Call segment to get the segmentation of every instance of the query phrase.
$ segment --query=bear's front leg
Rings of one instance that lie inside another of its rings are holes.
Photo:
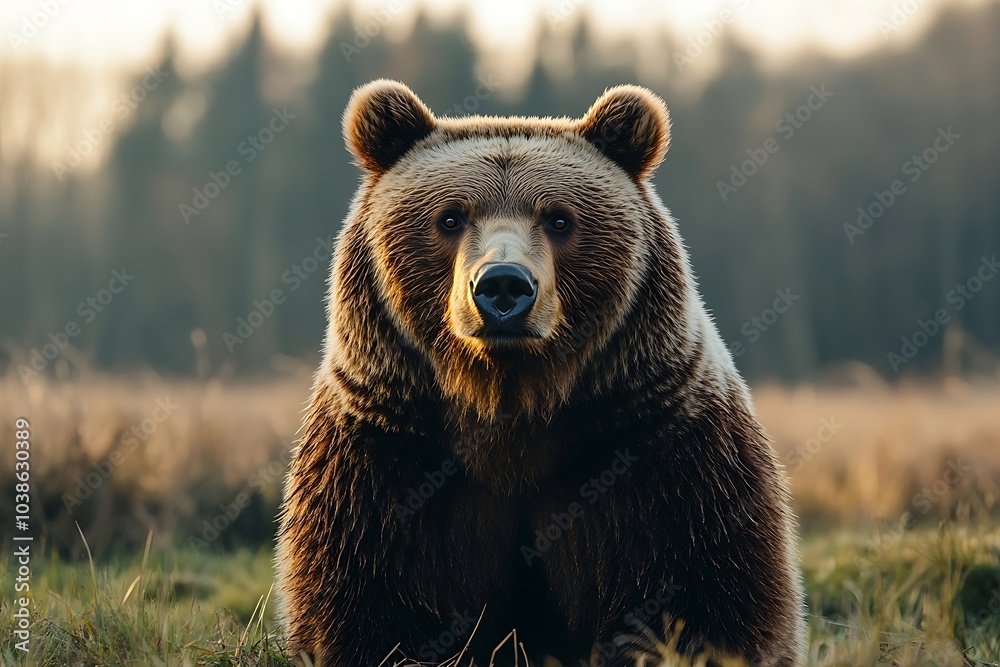
[[[721,664],[734,659],[756,667],[794,667],[800,664],[803,637],[801,596],[791,544],[791,521],[778,471],[767,457],[732,455],[699,447],[691,461],[682,447],[671,444],[664,448],[632,447],[628,467],[612,453],[604,457],[619,470],[612,475],[599,471],[566,484],[560,493],[553,493],[535,515],[536,527],[542,530],[573,506],[574,524],[553,539],[540,560],[573,630],[586,630],[594,639],[592,651],[573,665],[634,665],[634,653],[624,646],[657,652],[649,633],[661,640],[675,638],[676,653],[689,657],[712,656]]]
[[[321,664],[336,667],[378,665],[392,652],[391,664],[404,658],[436,665],[458,653],[471,640],[470,652],[491,651],[509,629],[496,624],[504,610],[506,550],[489,546],[511,543],[514,530],[514,513],[484,490],[471,487],[451,457],[393,455],[400,436],[379,433],[377,429],[348,429],[331,425],[322,429],[309,428],[290,470],[278,543],[278,587],[290,654],[305,652]],[[488,601],[489,607],[476,633],[472,633]],[[411,451],[423,451],[425,443],[412,443]]]
[[[352,439],[338,433],[327,433],[325,438],[305,439],[290,469],[278,542],[278,593],[287,634],[287,652],[294,657],[305,653],[313,663],[336,667],[380,664],[399,642],[415,642],[432,623],[429,614],[407,609],[393,588],[386,539],[394,530],[389,502],[391,492],[376,469],[353,449]]]

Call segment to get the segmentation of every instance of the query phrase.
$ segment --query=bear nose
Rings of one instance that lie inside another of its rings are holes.
[[[507,263],[492,263],[484,266],[470,285],[473,299],[483,319],[486,333],[503,332],[516,332],[521,326],[525,318],[535,302],[537,293],[537,284],[528,270],[519,264]]]

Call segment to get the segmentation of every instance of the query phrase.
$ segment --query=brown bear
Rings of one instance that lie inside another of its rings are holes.
[[[406,85],[381,79],[355,90],[343,118],[346,143],[365,174],[337,244],[330,280],[325,354],[287,483],[276,556],[280,605],[289,652],[305,662],[341,667],[402,664],[402,657],[432,665],[461,654],[461,664],[489,665],[497,645],[496,664],[547,665],[627,665],[658,636],[683,656],[711,658],[710,664],[797,666],[804,657],[803,604],[786,480],[764,433],[753,415],[749,393],[702,302],[676,225],[649,180],[668,149],[670,125],[665,103],[645,88],[623,85],[607,90],[581,119],[498,117],[436,118]]]

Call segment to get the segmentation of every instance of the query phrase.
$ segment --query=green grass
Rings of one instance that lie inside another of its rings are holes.
[[[16,650],[12,604],[15,566],[9,552],[4,556],[0,587],[5,593],[0,610],[0,663],[7,665],[290,665],[282,650],[282,638],[273,616],[271,552],[246,550],[209,554],[182,550],[158,554],[147,552],[99,563],[62,561],[53,554],[33,561],[31,640],[28,656]],[[810,605],[810,664],[826,667],[881,665],[896,667],[982,667],[1000,662],[1000,531],[953,526],[885,534],[881,542],[873,532],[839,532],[806,538],[802,546],[806,586]],[[683,660],[664,658],[663,665],[687,665]]]
[[[880,535],[842,533],[806,540],[803,546],[805,585],[809,597],[811,633],[810,664],[851,667],[859,665],[928,666],[980,666],[997,664],[1000,659],[1000,569],[995,533],[955,526],[943,526],[938,529]]]
[[[242,550],[219,554],[178,551],[152,556],[148,552],[104,563],[64,562],[55,555],[33,561],[31,640],[28,655],[16,650],[10,594],[0,606],[0,663],[55,666],[82,665],[291,665],[282,652],[271,612],[273,601],[268,599],[272,578],[271,552]],[[14,591],[14,567],[7,553],[0,583],[4,591]]]

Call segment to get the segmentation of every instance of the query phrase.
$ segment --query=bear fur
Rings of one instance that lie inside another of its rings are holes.
[[[276,558],[280,607],[290,652],[305,662],[342,667],[396,664],[403,658],[435,664],[461,653],[463,664],[488,665],[497,645],[496,665],[513,664],[516,649],[533,664],[630,665],[653,637],[671,638],[678,654],[711,657],[713,664],[789,667],[803,662],[805,635],[793,522],[784,474],[753,412],[749,394],[700,298],[677,227],[648,180],[668,149],[670,123],[664,102],[643,87],[621,86],[607,90],[581,119],[468,117],[438,119],[404,84],[381,79],[355,90],[344,115],[345,142],[365,174],[341,233],[331,271],[325,349],[303,433],[287,479]],[[513,262],[531,274],[537,299],[517,335],[487,334],[470,291],[487,264]]]

